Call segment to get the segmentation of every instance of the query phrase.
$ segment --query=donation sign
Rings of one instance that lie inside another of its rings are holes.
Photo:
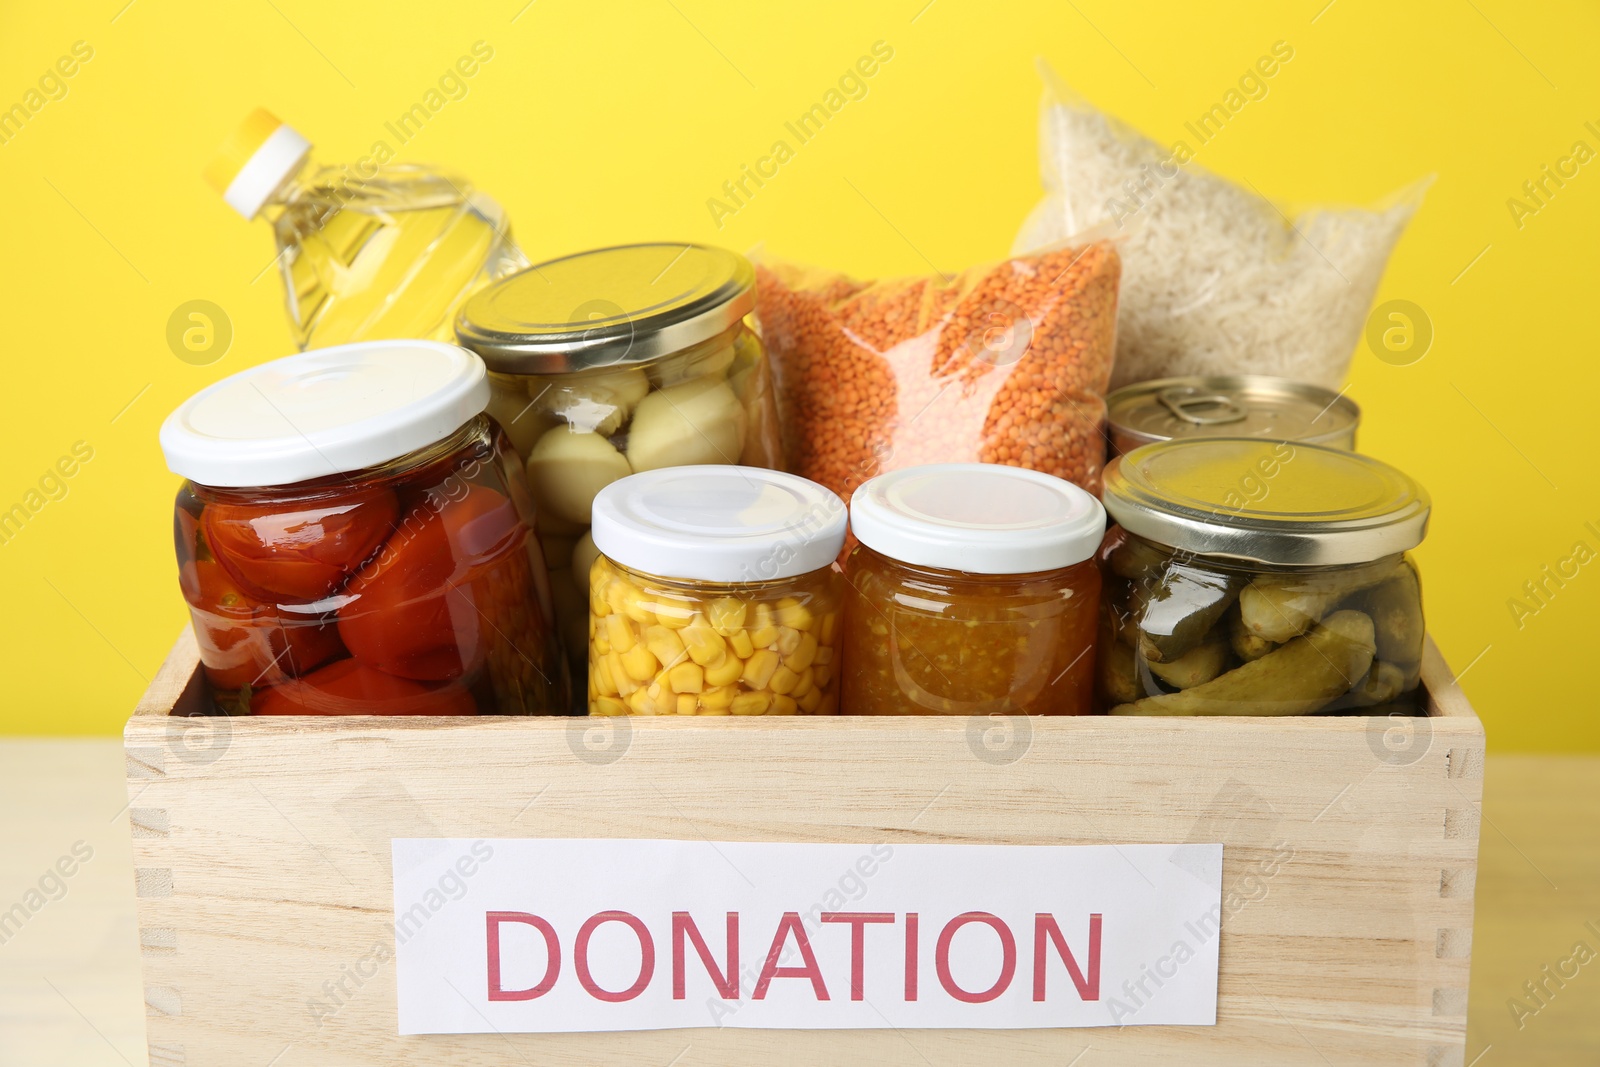
[[[529,1033],[735,1026],[749,1028],[1036,1028],[1215,1023],[1221,904],[1221,844],[1052,846],[770,843],[596,839],[394,839],[393,848],[400,1034]]]

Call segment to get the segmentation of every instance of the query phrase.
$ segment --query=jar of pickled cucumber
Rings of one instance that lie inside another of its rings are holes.
[[[1404,473],[1367,456],[1319,445],[1235,438],[1168,441],[1137,448],[1107,467],[1104,502],[1116,526],[1104,547],[1107,584],[1102,623],[1099,682],[1102,699],[1112,713],[1138,715],[1289,715],[1323,713],[1417,713],[1425,630],[1417,568],[1407,553],[1423,540],[1431,508],[1427,492]]]
[[[181,589],[188,604],[200,657],[217,710],[232,714],[363,715],[552,714],[569,708],[567,661],[558,651],[548,582],[523,471],[503,432],[483,412],[489,392],[482,361],[453,345],[424,341],[376,341],[323,348],[260,365],[211,385],[182,404],[161,426],[161,443],[170,469],[186,479],[177,496],[174,527]]]
[[[456,322],[459,342],[485,359],[490,371],[490,414],[503,426],[521,455],[540,511],[540,534],[551,569],[557,612],[570,648],[580,659],[585,642],[585,577],[571,566],[577,552],[592,553],[588,532],[592,502],[601,488],[630,474],[681,465],[720,464],[781,468],[774,403],[765,351],[744,317],[753,309],[753,270],[743,256],[696,244],[658,243],[599,249],[542,263],[484,288],[463,306]]]
[[[826,488],[799,477],[770,470],[731,466],[693,466],[638,473],[603,488],[593,503],[593,540],[598,552],[589,566],[588,697],[590,714],[705,715],[834,714],[838,708],[841,577],[834,563],[844,541],[848,515],[843,501]]]
[[[851,527],[859,543],[848,557],[843,708],[850,714],[1085,714],[1092,710],[1095,641],[1101,583],[1095,552],[1105,534],[1105,511],[1092,495],[1061,478],[1020,468],[988,464],[945,464],[909,468],[874,477],[856,490],[851,502]]]

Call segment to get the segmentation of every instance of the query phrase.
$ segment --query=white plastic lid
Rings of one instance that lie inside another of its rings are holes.
[[[847,507],[835,493],[804,478],[772,470],[726,465],[697,465],[640,472],[611,483],[595,497],[592,509],[592,534],[596,546],[606,557],[628,568],[664,578],[727,583],[746,583],[793,577],[829,566],[842,549],[847,523]]]
[[[422,340],[384,340],[333,346],[286,357],[234,374],[194,394],[166,418],[159,435],[169,470],[202,485],[221,487],[279,486],[373,467],[446,438],[486,408],[490,393],[485,366],[478,357],[454,345]]]
[[[852,530],[862,543],[885,556],[911,565],[981,574],[1024,574],[1053,570],[1081,563],[1094,555],[1105,533],[1106,514],[1098,499],[1080,488],[1054,476],[1011,466],[988,464],[940,464],[907,468],[874,477],[856,490],[850,504]]]

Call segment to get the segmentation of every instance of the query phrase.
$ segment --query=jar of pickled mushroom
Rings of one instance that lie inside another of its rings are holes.
[[[1095,641],[1101,584],[1095,553],[1105,533],[1105,511],[1093,495],[1055,476],[1009,466],[965,463],[914,467],[874,477],[857,489],[851,500],[851,526],[859,543],[848,557],[843,708],[849,714],[1085,714],[1092,710]]]
[[[1416,713],[1420,706],[1419,680],[1425,635],[1418,571],[1407,553],[1422,541],[1431,509],[1427,492],[1402,472],[1369,457],[1325,446],[1237,437],[1168,441],[1138,448],[1108,466],[1104,502],[1116,526],[1106,542],[1107,591],[1102,626],[1099,680],[1102,699],[1112,713],[1139,715],[1288,715],[1322,713]]]
[[[752,267],[736,253],[700,245],[664,242],[605,248],[545,262],[488,286],[463,306],[456,323],[459,342],[485,359],[490,371],[490,414],[504,427],[523,459],[540,512],[539,532],[551,570],[557,613],[571,650],[580,657],[586,638],[586,577],[571,566],[576,550],[593,551],[587,535],[593,499],[603,487],[630,474],[679,465],[722,464],[781,467],[775,411],[765,350],[744,319],[754,305]]]
[[[605,487],[593,502],[593,541],[598,551],[588,569],[590,598],[588,699],[591,714],[703,715],[834,714],[838,708],[841,578],[834,564],[845,535],[848,514],[841,499],[827,489],[799,477],[770,470],[732,466],[693,466],[638,473]]]
[[[481,360],[453,345],[424,341],[377,341],[324,348],[277,360],[233,375],[195,394],[168,417],[159,434],[168,466],[186,479],[176,498],[175,533],[181,590],[189,606],[202,663],[218,710],[230,714],[391,715],[547,714],[568,710],[568,667],[556,641],[548,581],[523,470],[503,432],[483,413],[490,394]]]

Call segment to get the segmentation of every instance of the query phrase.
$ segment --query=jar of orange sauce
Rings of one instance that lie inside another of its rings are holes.
[[[909,468],[875,477],[856,490],[851,503],[851,527],[859,542],[848,558],[841,710],[849,714],[1084,714],[1091,711],[1100,575],[1094,556],[1105,531],[1105,513],[1097,498],[1068,482],[1043,473],[993,464],[945,464]]]

